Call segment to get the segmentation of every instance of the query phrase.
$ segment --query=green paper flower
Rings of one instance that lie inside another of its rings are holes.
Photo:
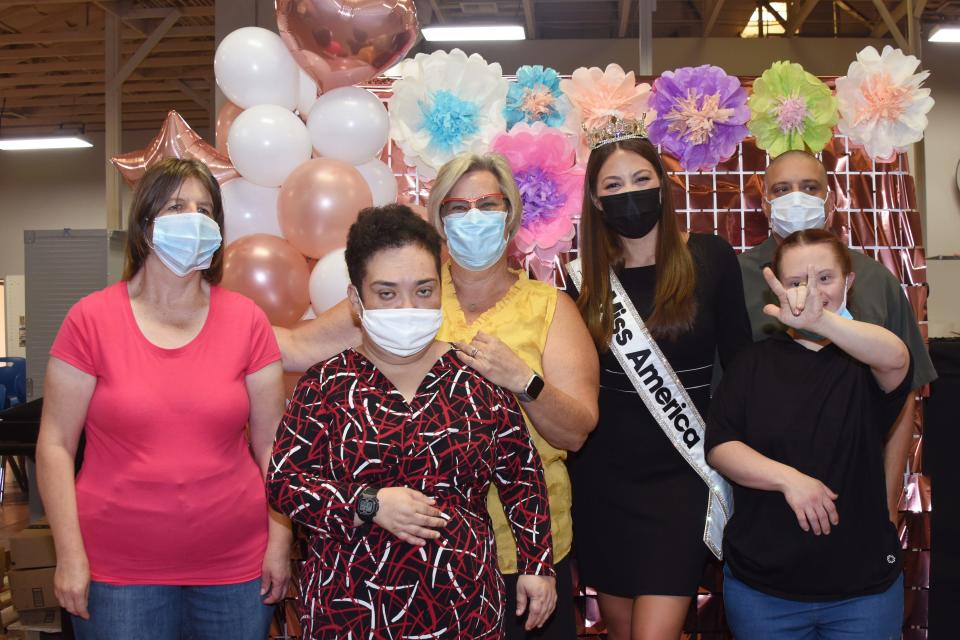
[[[748,126],[758,146],[774,157],[788,150],[808,150],[814,154],[823,149],[832,137],[832,128],[838,122],[837,102],[829,87],[798,64],[787,61],[777,61],[754,82],[752,94],[748,101],[751,117]]]

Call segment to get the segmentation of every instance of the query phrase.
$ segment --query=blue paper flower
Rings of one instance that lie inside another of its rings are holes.
[[[476,104],[462,100],[449,91],[439,90],[433,93],[431,101],[421,100],[420,105],[423,115],[422,127],[429,133],[431,146],[446,152],[456,151],[463,139],[476,133],[479,129],[477,122],[478,109]]]
[[[564,96],[560,88],[560,77],[555,70],[538,65],[528,66],[518,68],[516,81],[509,86],[504,114],[508,130],[520,122],[531,124],[541,122],[551,127],[558,127],[563,124],[570,109],[570,103]]]

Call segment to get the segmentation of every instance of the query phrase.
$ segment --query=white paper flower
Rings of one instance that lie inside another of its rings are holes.
[[[403,61],[400,67],[401,79],[393,84],[393,94],[388,103],[391,126],[390,135],[403,152],[405,162],[418,170],[426,179],[433,179],[442,165],[460,153],[467,152],[484,153],[495,136],[505,130],[506,124],[503,114],[508,86],[498,63],[488,64],[478,53],[467,56],[462,50],[455,49],[449,52],[437,51],[431,54],[417,54],[415,58]]]
[[[930,72],[914,73],[919,63],[918,58],[886,45],[880,54],[872,45],[857,53],[857,60],[850,64],[847,75],[836,80],[836,95],[839,104],[840,118],[838,125],[839,131],[849,137],[851,141],[864,147],[868,155],[877,160],[887,160],[921,139],[928,123],[927,114],[935,103],[930,96],[930,89],[920,87]]]

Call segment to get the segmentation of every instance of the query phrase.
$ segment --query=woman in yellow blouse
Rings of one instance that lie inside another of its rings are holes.
[[[442,324],[438,339],[456,344],[461,359],[492,382],[516,394],[526,415],[527,425],[542,459],[549,494],[557,585],[557,606],[552,618],[536,633],[536,638],[576,638],[573,591],[568,558],[572,542],[570,482],[565,465],[566,452],[578,450],[597,423],[598,359],[593,343],[573,300],[552,286],[528,278],[525,273],[508,268],[505,248],[521,224],[522,202],[510,168],[501,156],[464,154],[452,160],[440,170],[428,203],[429,218],[445,238],[451,258],[442,268]],[[348,305],[343,302],[315,320],[295,330],[275,328],[287,371],[303,371],[321,360],[359,343],[360,334]],[[499,566],[507,581],[508,614],[505,624],[508,639],[526,638],[529,630],[522,617],[529,594],[517,589],[516,546],[496,492],[492,491],[487,502],[495,529]]]

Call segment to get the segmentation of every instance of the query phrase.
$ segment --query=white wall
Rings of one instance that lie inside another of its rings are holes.
[[[936,103],[929,116],[929,128],[924,142],[926,163],[926,202],[925,235],[926,253],[928,257],[947,256],[960,258],[960,192],[957,185],[957,174],[960,161],[960,85],[957,67],[960,62],[960,45],[943,43],[939,44],[924,42],[923,47],[923,66],[931,71],[929,85]],[[930,288],[928,311],[930,336],[957,336],[960,331],[960,260],[932,260],[927,261],[927,278]]]

